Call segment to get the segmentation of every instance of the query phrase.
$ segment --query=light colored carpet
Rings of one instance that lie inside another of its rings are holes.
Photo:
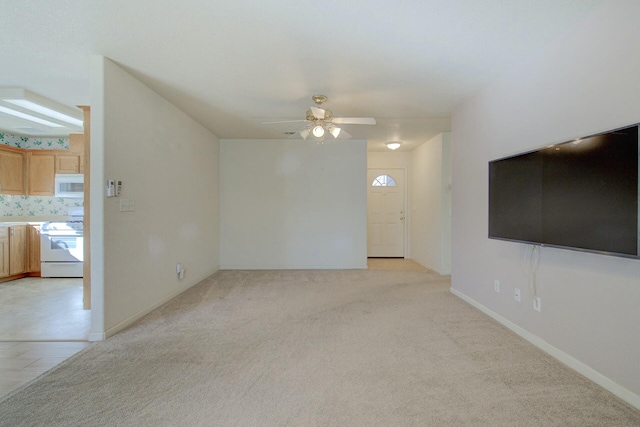
[[[428,271],[349,270],[343,271],[220,271],[113,338],[90,347],[0,403],[0,425],[7,426],[479,426],[638,426],[639,412],[539,350],[449,293],[449,280]]]

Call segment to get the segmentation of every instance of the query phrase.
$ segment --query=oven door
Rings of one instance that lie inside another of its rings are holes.
[[[81,235],[47,234],[41,234],[41,262],[83,262],[83,238]]]

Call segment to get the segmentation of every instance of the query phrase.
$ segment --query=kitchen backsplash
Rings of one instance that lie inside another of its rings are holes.
[[[0,195],[0,217],[4,216],[8,217],[12,216],[17,217],[35,217],[58,216],[66,216],[70,207],[83,207],[83,199],[73,198],[64,198],[49,196],[34,196],[12,195]]]
[[[26,137],[4,132],[0,132],[0,144],[25,149],[69,149],[69,138],[54,138],[32,137]]]

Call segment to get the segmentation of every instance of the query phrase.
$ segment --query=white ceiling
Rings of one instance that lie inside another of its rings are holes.
[[[0,51],[2,55],[0,86],[19,86],[70,106],[90,104],[88,58],[96,53],[111,58],[221,138],[282,139],[284,131],[299,130],[299,125],[260,125],[267,120],[304,119],[313,94],[325,94],[329,99],[325,105],[337,117],[375,117],[378,126],[343,126],[353,137],[369,139],[369,151],[385,150],[384,142],[391,139],[405,142],[401,150],[410,150],[450,127],[450,116],[455,106],[488,85],[508,69],[542,49],[605,0],[326,0],[322,1],[288,0],[133,0],[0,0],[3,22],[0,26]]]

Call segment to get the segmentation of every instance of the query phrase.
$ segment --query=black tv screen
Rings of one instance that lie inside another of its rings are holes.
[[[639,254],[639,229],[638,180],[639,176],[638,125],[629,127],[550,146],[543,149],[489,162],[489,238],[514,241],[638,258]]]

